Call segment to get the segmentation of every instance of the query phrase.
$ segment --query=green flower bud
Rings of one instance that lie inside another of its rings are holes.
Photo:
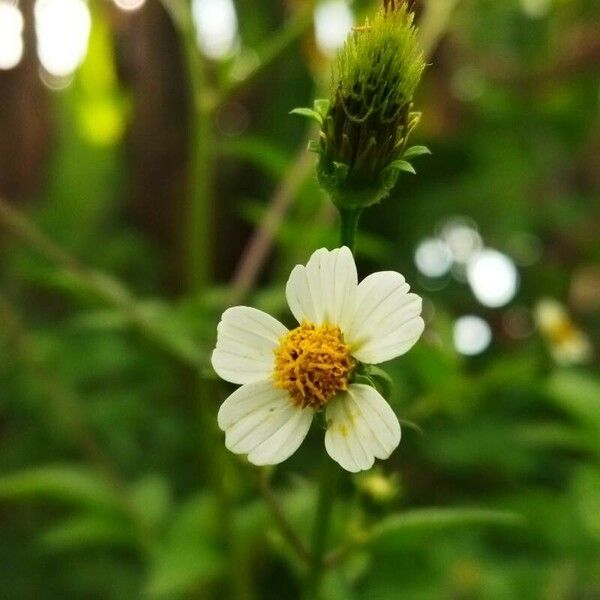
[[[295,113],[311,117],[320,123],[320,141],[309,148],[319,154],[317,170],[319,182],[339,208],[360,209],[380,201],[387,196],[396,183],[400,171],[414,172],[413,167],[406,159],[429,151],[423,147],[406,148],[408,137],[420,119],[420,113],[411,112],[413,96],[426,64],[418,42],[412,14],[405,2],[398,3],[388,0],[372,21],[354,29],[339,53],[333,69],[330,100],[315,102],[315,109],[296,109]]]

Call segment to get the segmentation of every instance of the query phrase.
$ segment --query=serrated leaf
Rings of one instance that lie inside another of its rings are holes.
[[[80,467],[66,466],[45,466],[26,470],[0,477],[0,499],[45,499],[102,510],[118,511],[122,509],[122,504],[116,492],[108,481],[93,470]]]
[[[296,108],[289,112],[291,114],[303,116],[313,120],[321,127],[323,121],[323,117],[316,111],[312,109],[308,108]]]
[[[431,155],[431,151],[428,147],[421,145],[417,145],[408,148],[403,154],[402,159],[406,159],[423,155]]]
[[[389,166],[390,169],[395,169],[395,170],[407,172],[416,175],[416,171],[412,165],[408,162],[404,160],[397,160],[392,162]]]

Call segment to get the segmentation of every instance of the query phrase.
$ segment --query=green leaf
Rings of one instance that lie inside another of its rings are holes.
[[[109,482],[91,469],[69,466],[46,466],[18,472],[0,478],[0,499],[18,500],[23,499],[45,499],[101,510],[121,511],[122,507],[119,497]]]
[[[312,109],[308,108],[296,108],[289,112],[292,114],[303,116],[313,120],[320,126],[321,126],[323,122],[323,118],[320,113]]]
[[[412,174],[416,174],[416,171],[412,165],[408,162],[404,160],[397,160],[392,162],[389,166],[390,169],[407,172]]]
[[[416,145],[408,148],[403,154],[402,159],[406,159],[423,155],[431,155],[431,152],[428,147],[420,145]]]
[[[145,589],[146,595],[153,599],[178,597],[190,593],[200,586],[216,578],[223,572],[224,564],[223,558],[217,551],[202,540],[194,542],[189,541],[179,544],[170,544],[161,550],[151,569]]]
[[[218,514],[216,500],[208,494],[201,494],[191,498],[173,512],[173,518],[162,543],[157,550],[153,559],[148,580],[146,584],[146,594],[151,598],[166,598],[188,594],[198,587],[221,575],[224,567],[223,556],[217,551],[215,542],[218,525]]]
[[[590,375],[575,371],[564,370],[559,372],[549,379],[547,389],[551,397],[567,412],[585,426],[600,430],[600,379]]]
[[[130,524],[118,518],[113,518],[100,514],[87,514],[79,516],[70,517],[47,529],[41,536],[42,543],[50,549],[55,551],[76,550],[89,547],[106,546],[125,546],[132,547],[137,544],[136,533]]]
[[[219,152],[226,156],[231,156],[248,161],[253,165],[272,177],[276,179],[282,177],[288,167],[290,160],[288,152],[266,139],[257,136],[243,135],[245,136],[230,137],[221,139],[219,143]]]
[[[427,508],[411,510],[403,513],[388,516],[378,523],[370,532],[369,541],[373,541],[385,535],[404,533],[428,533],[458,527],[470,527],[476,525],[489,525],[512,526],[521,525],[525,522],[520,515],[509,512],[476,508]]]
[[[130,500],[142,520],[150,527],[156,527],[161,524],[168,512],[171,500],[169,488],[165,479],[156,475],[151,475],[136,482],[130,489]]]

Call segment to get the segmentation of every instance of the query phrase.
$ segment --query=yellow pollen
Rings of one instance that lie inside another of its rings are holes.
[[[355,365],[350,353],[350,346],[345,344],[339,327],[327,325],[316,326],[305,321],[302,325],[282,336],[279,346],[275,352],[275,367],[273,375],[277,387],[288,391],[296,405],[303,407],[310,406],[318,410],[339,391],[347,389],[348,377]]]

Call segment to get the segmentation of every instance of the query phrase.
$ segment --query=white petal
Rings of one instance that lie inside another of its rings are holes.
[[[243,384],[266,379],[271,375],[274,365],[274,351],[278,346],[280,339],[288,330],[278,321],[266,313],[250,307],[240,306],[228,309],[223,313],[221,321],[218,326],[217,344],[211,359],[213,368],[221,378],[236,384]]]
[[[327,323],[338,326],[344,331],[354,313],[357,284],[357,272],[353,256],[347,246],[329,251],[323,247],[313,253],[306,266],[297,265],[290,275],[286,288],[286,295],[291,311],[300,324],[306,320],[316,325]]]
[[[228,449],[237,454],[248,454],[248,460],[257,465],[277,464],[285,460],[295,452],[307,434],[313,417],[313,410],[309,408],[302,409],[294,404],[286,391],[275,388],[271,380],[245,384],[229,396],[221,406],[218,415],[218,425],[226,434],[225,444]]]
[[[373,465],[375,458],[386,459],[399,444],[401,436],[400,424],[392,409],[382,396],[372,387],[361,384],[351,384],[346,392],[340,394],[327,404],[326,412],[327,426],[325,444],[328,454],[345,469],[352,472],[370,469]]]
[[[357,304],[352,323],[345,335],[346,342],[351,344],[353,356],[362,362],[375,364],[389,360],[405,353],[416,343],[424,329],[424,323],[421,317],[422,299],[414,293],[408,293],[410,289],[403,276],[395,272],[378,272],[367,277],[358,285]]]

